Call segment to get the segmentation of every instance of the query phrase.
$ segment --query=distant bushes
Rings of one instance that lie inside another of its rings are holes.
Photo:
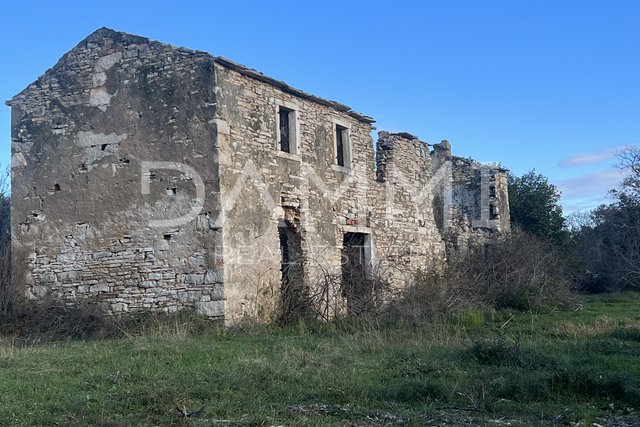
[[[575,247],[575,255],[582,270],[580,276],[581,290],[592,293],[615,291],[636,290],[640,289],[640,196],[633,197],[620,193],[616,193],[618,198],[613,204],[600,206],[591,213],[587,224],[582,226],[574,233],[573,240]]]
[[[17,308],[17,300],[19,297],[19,291],[12,286],[12,266],[11,243],[11,226],[10,203],[10,197],[8,191],[8,173],[4,172],[0,177],[0,325],[4,318],[15,316]]]

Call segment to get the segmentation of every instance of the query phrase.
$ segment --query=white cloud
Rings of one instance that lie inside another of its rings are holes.
[[[601,151],[576,154],[565,159],[560,162],[559,166],[567,168],[587,165],[601,163],[611,159],[625,147],[621,146],[616,146],[618,147],[609,148]]]
[[[556,185],[562,193],[563,198],[567,199],[593,196],[601,194],[605,194],[610,190],[616,187],[624,179],[625,172],[620,169],[607,169],[599,170],[573,178],[557,181]]]
[[[561,161],[559,165],[562,168],[572,168],[578,166],[590,165],[603,162],[612,159],[617,154],[624,149],[624,146],[620,145],[619,146],[600,151],[593,151],[589,153],[582,153],[576,154]]]
[[[563,212],[564,216],[571,214],[575,212],[586,212],[590,211],[599,206],[603,204],[607,204],[611,202],[611,200],[607,194],[597,196],[571,200],[572,201],[562,202]]]
[[[587,210],[592,209],[601,204],[610,202],[608,195],[609,190],[616,188],[624,178],[625,172],[620,169],[607,169],[599,170],[573,178],[557,181],[554,183],[562,193],[562,203],[565,214],[578,210]]]

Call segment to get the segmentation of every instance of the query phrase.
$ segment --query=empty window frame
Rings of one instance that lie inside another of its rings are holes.
[[[298,154],[297,137],[296,112],[295,110],[282,106],[278,106],[277,123],[277,129],[278,149],[283,152],[295,154]]]
[[[343,167],[347,168],[351,166],[351,148],[348,128],[344,126],[339,124],[335,124],[335,160],[337,165]]]

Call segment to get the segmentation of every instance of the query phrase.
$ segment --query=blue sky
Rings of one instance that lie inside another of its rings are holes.
[[[413,1],[263,1],[144,2],[111,0],[107,2],[69,2],[5,1],[0,6],[0,36],[2,63],[0,70],[0,98],[7,100],[47,70],[68,50],[97,28],[105,26],[181,46],[203,50],[235,60],[306,91],[342,102],[377,119],[379,129],[409,132],[432,144],[448,138],[455,153],[482,161],[498,161],[518,175],[532,169],[549,177],[563,192],[565,211],[589,208],[606,201],[606,192],[620,181],[620,172],[614,168],[615,152],[626,145],[640,145],[640,1]],[[10,108],[0,107],[0,164],[7,165],[10,155]]]

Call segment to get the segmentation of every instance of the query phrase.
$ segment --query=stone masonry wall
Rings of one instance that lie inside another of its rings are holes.
[[[377,238],[377,249],[385,266],[383,271],[386,276],[393,277],[396,286],[402,286],[412,279],[411,274],[419,269],[427,270],[440,267],[444,259],[444,246],[434,218],[433,203],[431,157],[428,144],[407,133],[394,134],[380,131],[377,144],[376,161],[378,187],[373,195],[376,205],[379,209],[376,216],[380,219],[375,231]]]
[[[325,271],[339,272],[343,230],[350,229],[371,232],[367,220],[370,210],[366,187],[376,181],[372,164],[373,152],[369,123],[325,105],[303,98],[226,66],[218,65],[216,69],[219,99],[218,118],[228,126],[227,134],[221,136],[223,142],[220,153],[221,192],[227,208],[223,225],[226,293],[230,317],[249,316],[263,318],[273,314],[279,302],[280,282],[280,253],[277,226],[285,216],[285,209],[298,212],[305,260],[305,280],[310,288],[317,288]],[[296,111],[298,130],[298,154],[281,152],[277,146],[276,118],[279,104]],[[353,156],[353,169],[341,168],[335,164],[334,133],[336,120],[349,129]]]
[[[436,187],[436,191],[443,204],[439,208],[443,217],[438,223],[443,237],[449,246],[449,250],[457,250],[472,244],[482,244],[503,232],[508,232],[510,228],[506,170],[494,164],[481,164],[471,159],[451,155],[451,148],[447,140],[435,145],[432,155],[434,159],[433,165],[440,171],[447,171],[445,181],[451,190],[446,195],[443,186]],[[448,197],[448,201],[443,200]]]
[[[374,152],[372,119],[343,105],[305,93],[224,58],[176,47],[101,28],[70,51],[49,71],[12,100],[12,228],[14,249],[28,257],[28,295],[35,299],[54,298],[72,303],[80,299],[98,301],[110,314],[150,310],[173,312],[183,307],[194,307],[204,314],[233,323],[245,318],[272,320],[279,308],[282,277],[279,227],[286,226],[302,258],[304,288],[333,315],[344,312],[347,303],[340,288],[345,234],[364,234],[368,270],[387,278],[398,291],[409,284],[416,269],[441,269],[446,258],[445,244],[462,245],[509,229],[505,170],[453,156],[448,142],[431,147],[411,134],[381,132]],[[286,153],[278,147],[278,108],[290,111],[294,149]],[[344,167],[337,164],[336,140],[340,130],[346,146]]]
[[[208,223],[219,205],[217,166],[215,147],[215,100],[212,57],[207,55],[104,29],[96,32],[63,57],[52,69],[8,103],[12,106],[12,222],[15,250],[26,254],[29,264],[29,297],[42,299],[48,297],[72,301],[79,299],[98,300],[109,313],[133,312],[144,310],[176,311],[180,306],[195,306],[207,315],[220,316],[224,314],[223,268],[215,253],[221,242],[221,231]],[[208,190],[205,204],[198,218],[180,227],[167,226],[151,227],[149,221],[180,217],[190,211],[196,191],[193,173],[143,167],[143,162],[179,162],[198,170]],[[141,194],[142,182],[149,186],[149,194]]]
[[[277,229],[286,209],[298,209],[305,262],[305,280],[312,293],[323,283],[323,274],[340,272],[343,237],[348,231],[370,235],[372,250],[371,267],[401,288],[410,278],[409,270],[433,268],[441,264],[444,254],[444,246],[433,219],[429,181],[431,175],[429,150],[426,144],[417,140],[395,135],[379,143],[378,156],[383,150],[394,155],[385,161],[388,178],[380,182],[374,163],[370,121],[288,92],[225,64],[216,67],[219,102],[218,119],[228,131],[221,138],[221,193],[227,207],[223,226],[226,293],[230,317],[266,316],[275,311],[279,295],[281,275],[279,269],[280,252]],[[295,111],[299,135],[298,154],[284,153],[277,146],[276,116],[280,104]],[[336,122],[348,128],[352,150],[352,165],[346,169],[335,164],[335,128]]]

